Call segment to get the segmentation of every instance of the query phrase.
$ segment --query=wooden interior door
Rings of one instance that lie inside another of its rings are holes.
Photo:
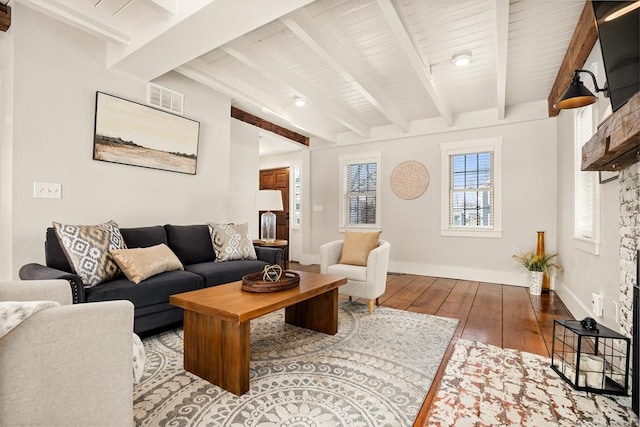
[[[260,172],[260,181],[259,190],[280,190],[283,198],[283,206],[284,210],[279,212],[274,212],[276,215],[276,238],[289,241],[289,168],[278,168],[280,169],[262,170]],[[288,261],[288,246],[285,252],[285,257]],[[259,213],[261,216],[262,212]]]

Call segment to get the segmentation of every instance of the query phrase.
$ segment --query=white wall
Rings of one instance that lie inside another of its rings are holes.
[[[105,67],[105,47],[104,42],[16,3],[13,10],[14,52],[14,107],[12,212],[13,218],[13,271],[7,274],[16,276],[20,266],[29,262],[44,262],[43,242],[46,228],[53,221],[88,224],[114,219],[123,227],[172,223],[177,224],[203,223],[207,221],[224,221],[228,219],[228,197],[230,174],[230,98],[196,84],[177,74],[170,74],[157,79],[158,83],[185,93],[185,116],[200,122],[197,175],[190,175],[96,161],[92,159],[95,100],[95,91],[101,91],[141,103],[146,100],[146,83]],[[33,199],[33,182],[61,183],[63,199]]]
[[[382,238],[391,242],[390,271],[511,284],[526,285],[526,272],[512,258],[512,254],[535,249],[537,230],[546,231],[546,249],[550,252],[556,249],[555,225],[556,219],[556,127],[554,118],[467,130],[326,149],[313,150],[311,154],[311,205],[322,206],[322,211],[312,211],[311,218],[310,252],[317,258],[319,245],[342,237],[338,230],[338,208],[340,191],[338,161],[339,155],[380,150],[383,156],[378,179],[382,190]],[[440,175],[440,143],[491,137],[503,137],[503,238],[481,238],[441,237],[440,232],[440,193],[442,185]],[[396,197],[390,188],[389,179],[394,167],[405,160],[418,160],[426,166],[430,175],[430,184],[425,194],[414,200],[403,200]]]
[[[575,199],[574,180],[574,117],[577,110],[564,110],[558,115],[558,248],[565,271],[560,275],[555,289],[567,307],[576,318],[590,316],[615,330],[619,329],[615,321],[615,302],[619,301],[619,227],[620,207],[619,194],[620,186],[617,180],[599,185],[600,197],[600,252],[598,256],[579,249],[580,244],[574,237],[574,205]],[[590,68],[594,62],[598,64],[598,84],[603,85],[605,80],[599,43],[596,43],[592,52],[585,63],[585,68]],[[598,101],[594,106],[597,124],[610,112],[610,102],[600,94]],[[597,318],[592,311],[591,299],[592,293],[602,293],[604,297],[604,317]],[[584,74],[583,81],[587,87],[593,90],[592,80]]]
[[[12,229],[11,225],[13,216],[11,195],[13,163],[12,164],[13,106],[13,27],[6,32],[0,32],[0,155],[0,280],[12,280]]]
[[[259,239],[259,228],[258,211],[254,210],[254,201],[255,193],[259,187],[259,128],[232,118],[231,123],[231,138],[229,166],[230,164],[230,175],[229,215],[228,222],[241,223],[247,222],[249,226],[249,231],[253,239]]]

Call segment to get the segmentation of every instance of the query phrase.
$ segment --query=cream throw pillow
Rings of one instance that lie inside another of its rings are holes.
[[[210,231],[213,246],[216,257],[215,262],[221,262],[235,260],[253,260],[257,259],[253,243],[248,231],[248,223],[240,224],[220,224],[208,223]]]
[[[372,232],[356,232],[346,231],[341,258],[339,262],[341,264],[346,264],[362,266],[366,266],[369,253],[378,246],[379,237],[381,233],[380,231]]]
[[[160,244],[159,245],[142,248],[112,250],[110,252],[116,262],[127,278],[134,283],[137,284],[146,279],[157,274],[167,271],[178,270],[184,270],[183,266],[177,257],[166,244]]]

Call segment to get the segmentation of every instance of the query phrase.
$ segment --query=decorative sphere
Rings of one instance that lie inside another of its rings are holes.
[[[274,265],[269,265],[264,267],[263,274],[263,282],[277,282],[282,275],[283,271],[281,266],[276,264],[272,264]]]

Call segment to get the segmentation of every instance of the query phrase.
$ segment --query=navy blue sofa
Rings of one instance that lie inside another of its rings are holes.
[[[72,289],[74,303],[81,303],[124,299],[132,302],[135,308],[134,329],[136,333],[145,335],[178,324],[182,321],[182,309],[169,304],[169,296],[175,294],[240,280],[244,275],[262,271],[265,265],[280,264],[284,253],[281,249],[256,247],[257,260],[240,260],[215,262],[215,254],[207,225],[161,225],[135,228],[119,228],[128,248],[148,247],[164,243],[174,252],[184,266],[184,271],[179,270],[164,272],[148,278],[137,285],[131,282],[122,274],[112,280],[86,289],[81,278],[73,273],[60,245],[54,229],[49,227],[46,232],[45,251],[46,266],[35,263],[26,264],[19,271],[20,278],[24,280],[63,279],[68,280]]]

